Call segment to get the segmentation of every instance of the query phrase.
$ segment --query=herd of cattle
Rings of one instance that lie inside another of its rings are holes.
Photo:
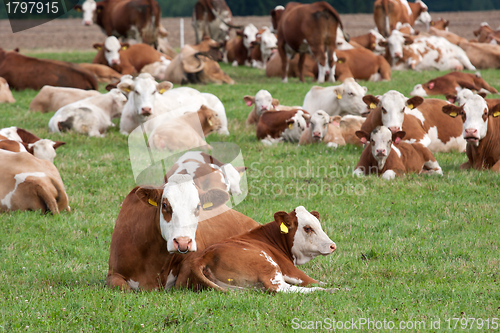
[[[323,143],[333,148],[349,144],[364,147],[353,175],[360,176],[375,174],[387,180],[406,173],[444,174],[433,152],[465,151],[468,159],[459,169],[500,170],[500,150],[497,137],[500,133],[500,100],[485,98],[486,94],[499,92],[476,74],[462,73],[461,69],[500,68],[500,33],[484,23],[475,33],[479,40],[469,41],[448,31],[446,20],[432,21],[424,2],[409,3],[405,0],[376,0],[374,6],[375,29],[362,36],[350,38],[344,30],[339,14],[326,1],[309,4],[290,3],[285,7],[279,6],[271,11],[272,27],[235,26],[229,9],[223,0],[199,0],[192,15],[198,44],[184,46],[177,55],[168,45],[166,30],[160,25],[160,9],[155,0],[86,0],[77,10],[83,11],[83,25],[99,24],[108,36],[104,42],[92,45],[98,51],[92,64],[78,64],[27,57],[17,51],[0,51],[0,103],[16,103],[9,88],[41,90],[28,106],[32,112],[55,112],[47,125],[51,132],[74,132],[103,138],[114,117],[120,117],[120,132],[126,136],[139,129],[147,136],[147,145],[152,151],[185,152],[165,175],[163,187],[135,187],[124,200],[112,235],[107,282],[109,286],[125,289],[211,288],[222,290],[255,287],[270,291],[305,292],[326,289],[305,287],[318,282],[295,267],[318,256],[331,254],[337,247],[322,230],[318,213],[299,206],[291,212],[275,212],[273,222],[263,225],[226,206],[231,195],[241,195],[240,180],[245,168],[222,162],[202,151],[208,145],[204,138],[211,133],[230,134],[224,104],[217,96],[186,87],[173,88],[173,84],[213,82],[235,84],[220,68],[219,61],[265,69],[267,76],[280,76],[285,83],[288,76],[316,78],[318,82],[339,80],[342,84],[325,87],[315,86],[304,96],[303,106],[285,106],[264,89],[242,98],[250,110],[245,125],[255,128],[257,139],[267,146],[289,142],[303,145]],[[0,156],[4,162],[0,167],[0,211],[33,210],[56,213],[71,210],[60,174],[54,165],[55,149],[65,143],[41,138],[22,128],[10,127],[0,130]],[[409,99],[394,89],[380,96],[371,95],[356,80],[391,80],[391,70],[455,70],[445,75],[415,86]],[[412,26],[419,21],[428,26],[428,33],[418,33]],[[98,82],[108,82],[107,93],[98,93]],[[447,100],[424,98],[432,95],[445,95]],[[229,38],[231,29],[238,29],[235,37]]]

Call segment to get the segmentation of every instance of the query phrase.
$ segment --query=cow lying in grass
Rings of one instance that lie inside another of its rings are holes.
[[[42,139],[28,131],[21,128],[15,127],[11,127],[0,129],[0,149],[16,152],[28,152],[37,158],[53,162],[56,155],[55,149],[65,144],[65,142],[58,141],[54,141],[47,139]]]
[[[89,97],[100,95],[99,91],[91,90],[86,90],[74,88],[56,87],[45,85],[39,92],[31,102],[29,106],[29,110],[45,113],[51,111],[56,111],[67,105]]]

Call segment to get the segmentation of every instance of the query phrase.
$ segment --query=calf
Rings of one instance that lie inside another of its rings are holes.
[[[478,42],[481,43],[486,43],[489,37],[493,35],[493,36],[500,37],[500,31],[498,30],[496,31],[491,28],[487,22],[482,22],[478,30],[473,31],[474,35],[478,38]]]
[[[165,55],[155,50],[152,46],[144,44],[138,44],[130,45],[127,43],[120,43],[116,37],[112,36],[106,38],[105,43],[94,43],[93,46],[98,52],[91,63],[105,65],[110,67],[121,74],[135,74],[140,73],[142,68],[147,65],[160,61],[165,57]]]
[[[175,280],[175,276],[170,276],[171,270],[164,269],[172,258],[174,252],[185,253],[189,251],[203,250],[208,239],[200,239],[196,234],[201,231],[205,232],[211,225],[216,225],[217,217],[207,219],[206,223],[208,228],[198,229],[199,220],[206,218],[205,210],[215,210],[229,200],[227,192],[217,189],[211,189],[205,192],[197,188],[190,175],[173,175],[165,185],[158,187],[136,187],[128,195],[122,203],[111,239],[110,249],[109,266],[107,281],[108,286],[127,290],[139,288],[149,290],[165,287],[169,278]],[[225,222],[220,236],[215,235],[214,240],[221,240],[234,234],[235,226]]]
[[[468,89],[461,89],[456,95],[450,94],[446,95],[447,100],[451,103],[457,103],[459,107],[463,105],[467,102],[466,101],[473,97],[475,94],[474,92]],[[479,94],[482,98],[483,97],[487,104],[488,108],[488,109],[492,109],[495,105],[500,104],[500,99],[485,99],[486,95],[483,91],[482,93],[477,93],[478,96]]]
[[[221,125],[220,119],[218,117],[217,112],[208,108],[204,104],[196,113],[192,112],[187,113],[180,117],[164,122],[153,130],[150,135],[148,140],[148,144],[151,149],[173,151],[188,150],[193,148],[207,146],[207,144],[204,138],[211,133],[219,129]]]
[[[236,236],[206,248],[203,252],[192,255],[186,263],[190,269],[179,276],[176,283],[176,287],[184,287],[189,286],[195,289],[207,287],[223,291],[230,289],[257,288],[270,292],[291,292],[304,293],[327,290],[319,287],[305,288],[305,286],[320,283],[301,271],[295,266],[304,264],[320,255],[326,256],[334,252],[336,248],[335,243],[324,233],[318,220],[319,214],[315,211],[309,213],[303,206],[299,206],[293,211],[288,213],[281,211],[274,214],[274,221],[254,229],[244,234]]]
[[[103,137],[108,128],[114,125],[111,119],[120,115],[128,99],[117,89],[113,89],[106,94],[90,97],[67,105],[58,110],[49,121],[49,130],[52,132],[64,132],[72,130],[78,133],[85,134],[90,136]]]
[[[211,188],[219,188],[224,190],[233,195],[240,195],[242,192],[240,186],[241,177],[247,167],[235,167],[230,163],[223,163],[212,156],[200,151],[189,151],[181,156],[165,175],[165,183],[172,175],[179,174],[188,174],[192,176],[196,186],[205,191]]]
[[[361,142],[354,133],[360,129],[366,118],[355,116],[347,116],[343,117],[337,116],[332,117],[322,110],[318,110],[311,116],[308,127],[306,129],[302,134],[300,138],[299,145],[305,145],[313,143],[323,142],[327,144],[328,147],[336,148],[348,144],[352,144],[362,146]]]
[[[0,149],[0,179],[0,212],[19,210],[39,210],[43,213],[49,211],[53,214],[57,214],[61,211],[65,210],[69,212],[68,199],[61,177],[57,169],[51,162],[36,158],[32,155],[26,152],[22,152],[16,153]]]
[[[272,95],[266,90],[259,90],[255,96],[256,97],[247,95],[243,97],[243,99],[248,107],[253,105],[252,111],[249,114],[246,121],[246,125],[257,124],[263,112],[276,108],[279,104],[279,100],[272,98]]]
[[[323,110],[331,116],[338,115],[361,115],[366,112],[366,107],[363,101],[363,96],[366,94],[367,88],[360,86],[353,78],[346,78],[341,85],[326,87],[313,86],[305,96],[303,104],[303,109],[311,113],[312,113],[318,110]]]
[[[11,91],[10,91],[8,82],[2,77],[0,77],[0,103],[15,103],[16,101],[12,95]]]
[[[364,149],[353,173],[356,177],[373,174],[381,175],[382,178],[386,180],[394,179],[396,175],[400,176],[406,173],[431,174],[435,174],[442,175],[442,170],[435,158],[429,149],[419,143],[412,143],[400,142],[405,135],[405,131],[391,132],[386,126],[378,126],[369,134],[363,131],[356,132],[356,134],[361,140],[369,143]]]
[[[449,73],[431,80],[426,83],[416,85],[410,95],[413,96],[419,96],[426,97],[432,95],[441,95],[454,94],[464,88],[484,92],[497,94],[499,92],[477,74],[473,74],[460,72],[451,72]]]
[[[379,98],[369,95],[365,96],[363,99],[371,111],[360,130],[370,134],[377,126],[383,126],[387,127],[394,133],[401,130],[406,133],[405,138],[408,142],[417,142],[428,148],[434,152],[446,152],[454,150],[463,152],[465,148],[466,142],[461,136],[461,124],[457,121],[451,121],[440,112],[441,108],[449,103],[445,101],[436,99],[424,99],[418,96],[408,99],[397,91],[391,90]]]
[[[94,75],[75,64],[53,60],[39,59],[22,55],[17,52],[11,51],[5,51],[0,48],[0,77],[4,78],[12,89],[21,90],[27,89],[40,90],[43,86],[48,85],[62,87],[69,87],[90,90],[98,90],[98,85],[97,80]]]
[[[372,52],[363,48],[358,48],[354,49],[341,51],[337,49],[335,56],[337,57],[336,61],[335,74],[337,80],[344,82],[346,78],[351,78],[370,81],[390,81],[391,77],[391,66],[384,57],[380,55],[376,55]]]
[[[243,30],[237,31],[237,36],[229,40],[226,44],[226,58],[228,62],[232,64],[232,66],[239,66],[243,65],[250,66],[250,61],[251,45],[255,42],[258,30],[253,24],[248,24]]]
[[[11,127],[0,129],[0,149],[16,152],[28,152],[37,158],[53,162],[56,155],[55,149],[65,144],[65,142],[48,140],[49,139],[42,139],[27,130],[13,126]]]
[[[460,115],[463,123],[463,137],[467,142],[466,152],[468,160],[460,166],[460,169],[468,169],[472,168],[479,170],[490,169],[494,171],[500,171],[500,146],[498,145],[500,129],[500,122],[499,118],[500,112],[500,103],[491,108],[489,108],[485,100],[480,95],[474,95],[462,105],[458,107],[452,104],[443,106],[442,111],[451,117],[455,118]]]
[[[36,111],[44,113],[51,111],[56,111],[64,106],[89,97],[100,95],[100,92],[92,90],[85,90],[73,88],[57,87],[46,85],[39,92],[31,102],[29,106],[29,111]]]
[[[272,53],[276,52],[277,46],[277,40],[276,36],[272,33],[268,27],[264,27],[261,31],[260,29],[259,32],[252,48],[250,58],[251,56],[252,67],[263,69],[266,69],[266,64]]]
[[[387,43],[386,39],[375,29],[370,29],[369,33],[359,36],[349,38],[351,42],[355,42],[360,45],[378,55],[384,55],[386,51],[386,47]]]
[[[285,111],[268,111],[263,113],[260,118],[257,125],[256,134],[258,140],[267,139],[267,138],[276,139],[280,138],[284,132],[292,130],[294,134],[288,133],[285,135],[291,140],[297,142],[306,126],[305,120],[296,124],[300,125],[294,128],[295,119],[293,118],[297,113],[302,112],[299,116],[303,117],[304,114],[308,114],[302,110],[296,109],[295,110]]]

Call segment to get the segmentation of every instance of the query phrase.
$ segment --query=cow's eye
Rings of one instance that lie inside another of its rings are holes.
[[[306,226],[303,228],[305,232],[309,234],[309,233],[313,232],[313,229],[311,227],[307,226]]]
[[[153,91],[152,94],[153,95],[157,92],[155,91]]]
[[[387,114],[387,111],[383,108],[382,107],[382,112],[383,114]]]
[[[348,92],[349,97],[350,96],[354,96],[354,93],[352,92]]]
[[[166,210],[167,208],[167,204],[166,203],[162,203],[162,208]]]
[[[138,95],[140,95],[140,93],[138,91],[134,90],[134,93]]]
[[[401,113],[404,113],[405,109],[404,107],[401,111]]]

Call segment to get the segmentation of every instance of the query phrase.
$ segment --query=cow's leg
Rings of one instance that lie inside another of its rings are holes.
[[[331,82],[335,82],[335,74],[337,57],[335,53],[335,49],[333,45],[329,45],[327,49],[327,53],[326,56],[328,61],[329,81]]]
[[[318,284],[318,281],[310,277],[302,271],[295,266],[291,264],[289,265],[284,265],[280,266],[283,274],[284,281],[290,284],[296,285],[305,286],[312,284]]]
[[[265,289],[270,292],[298,293],[308,293],[316,291],[326,291],[328,290],[320,287],[313,287],[309,288],[293,285],[288,284],[285,280],[283,275],[276,269],[276,275],[270,277],[266,277],[261,280],[263,284]]]
[[[326,55],[323,47],[321,46],[314,46],[316,47],[311,47],[311,50],[318,64],[318,78],[317,82],[320,83],[324,83],[327,69]]]
[[[304,65],[305,57],[306,54],[304,53],[300,53],[299,56],[298,66],[299,70],[299,78],[301,82],[305,82],[304,77],[304,73],[303,69]]]
[[[282,65],[282,82],[287,84],[288,80],[287,76],[288,74],[288,58],[287,56],[284,42],[279,40],[278,48],[279,55],[281,59]]]
[[[129,284],[122,275],[115,273],[110,274],[112,275],[108,275],[107,279],[107,283],[109,287],[114,288],[118,287],[121,290],[126,290],[130,291],[131,290],[131,286]],[[138,287],[138,282],[137,284],[137,289]]]
[[[493,166],[491,170],[496,172],[500,171],[500,161],[497,161]]]

